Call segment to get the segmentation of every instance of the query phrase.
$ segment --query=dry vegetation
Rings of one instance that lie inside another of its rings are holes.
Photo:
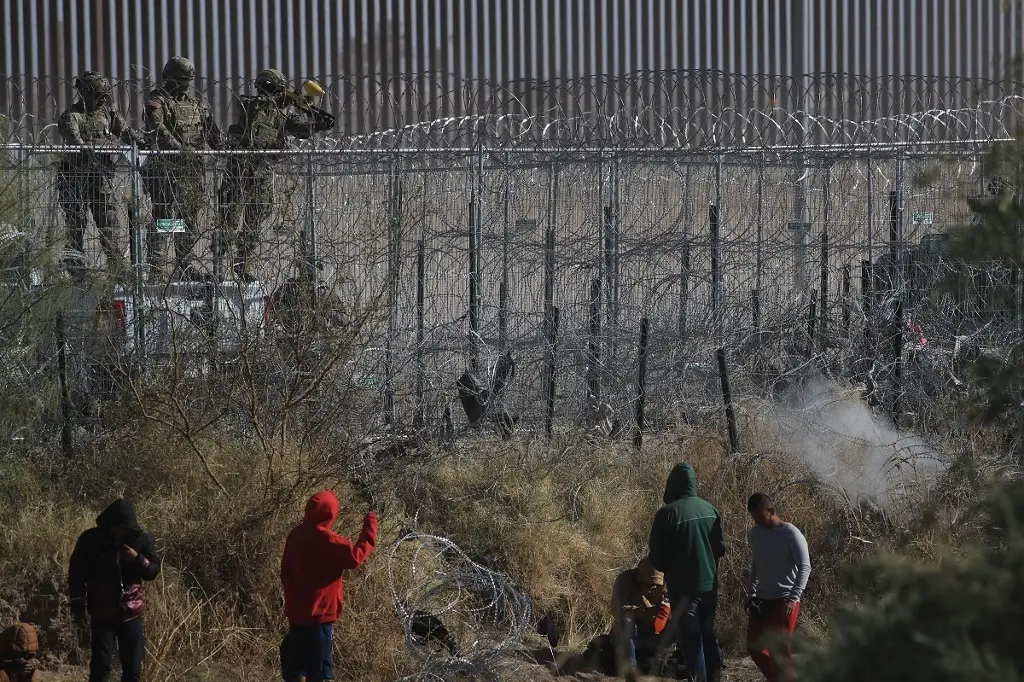
[[[641,452],[624,443],[596,443],[566,439],[502,442],[486,439],[461,441],[453,454],[424,447],[400,459],[377,461],[372,478],[355,486],[348,478],[346,458],[334,452],[316,476],[294,466],[295,448],[283,447],[274,477],[267,477],[254,449],[209,435],[195,439],[226,491],[218,490],[188,448],[169,429],[129,414],[76,462],[42,456],[34,462],[8,460],[2,464],[0,520],[5,530],[0,548],[0,602],[4,619],[25,618],[42,626],[49,668],[83,664],[87,657],[71,626],[63,593],[67,559],[76,537],[110,499],[125,493],[135,498],[141,522],[155,535],[165,556],[163,576],[149,588],[147,680],[262,680],[275,677],[277,646],[284,627],[277,565],[285,534],[298,519],[306,496],[322,486],[334,487],[343,503],[339,531],[356,534],[363,513],[373,505],[383,516],[380,550],[366,567],[347,578],[347,610],[337,633],[338,679],[391,681],[411,671],[388,583],[387,546],[410,528],[449,537],[477,561],[506,573],[530,596],[538,612],[554,611],[562,622],[566,646],[577,649],[609,626],[608,599],[615,574],[640,559],[668,471],[677,461],[691,461],[698,473],[698,492],[721,508],[731,548],[723,564],[721,632],[724,645],[734,654],[742,652],[743,616],[740,608],[745,566],[746,498],[753,489],[777,492],[785,515],[805,530],[816,566],[802,620],[804,631],[819,632],[842,589],[838,568],[868,545],[849,539],[869,533],[852,514],[841,513],[827,494],[803,482],[805,473],[770,456],[727,456],[721,439],[681,432],[652,437]],[[304,453],[306,463],[324,453]]]

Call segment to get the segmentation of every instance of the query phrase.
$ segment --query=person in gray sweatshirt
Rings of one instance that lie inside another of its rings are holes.
[[[779,517],[769,496],[763,493],[756,493],[749,498],[747,508],[755,524],[749,535],[752,557],[748,590],[748,612],[747,649],[753,660],[769,682],[787,682],[794,677],[790,641],[800,611],[800,601],[811,571],[807,542],[800,530]]]

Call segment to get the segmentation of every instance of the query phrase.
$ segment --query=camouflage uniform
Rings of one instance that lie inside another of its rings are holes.
[[[69,252],[61,259],[72,275],[84,269],[84,240],[89,214],[93,216],[108,266],[113,272],[124,271],[125,265],[118,237],[119,226],[113,181],[115,170],[115,156],[88,149],[64,154],[60,160],[57,176],[58,196],[68,230]],[[64,144],[80,146],[102,146],[130,142],[134,134],[121,116],[109,106],[111,83],[101,74],[89,71],[74,81],[81,98],[60,116],[57,128]]]
[[[221,217],[221,236],[215,250],[215,258],[222,258],[234,244],[237,255],[232,267],[236,277],[249,282],[252,278],[249,270],[251,256],[257,245],[259,225],[270,215],[274,198],[272,184],[274,155],[231,156],[220,191]],[[234,149],[255,150],[285,149],[288,136],[304,139],[316,132],[331,129],[334,119],[297,109],[287,95],[287,83],[283,74],[274,68],[259,72],[255,82],[258,95],[242,99],[239,118],[228,130],[230,144]]]
[[[199,212],[204,202],[205,188],[205,162],[203,156],[181,154],[152,156],[147,163],[142,178],[153,203],[153,221],[150,225],[148,239],[149,264],[156,269],[165,267],[166,236],[157,232],[156,219],[184,219],[186,232],[173,234],[177,276],[186,276],[191,273],[192,253],[199,239]],[[222,139],[220,131],[213,119],[208,106],[188,90],[195,75],[195,68],[187,58],[175,57],[167,62],[162,72],[163,86],[151,93],[145,104],[146,128],[150,147],[154,149],[188,151],[221,148]]]

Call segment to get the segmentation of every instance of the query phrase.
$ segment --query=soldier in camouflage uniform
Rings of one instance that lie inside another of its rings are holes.
[[[234,244],[237,256],[232,266],[235,277],[242,281],[252,281],[251,258],[257,244],[260,224],[270,215],[274,198],[272,186],[274,155],[255,155],[251,156],[232,156],[220,190],[221,216],[221,232],[215,246],[215,258],[221,259]],[[289,91],[284,75],[277,69],[264,69],[255,78],[256,96],[242,98],[239,118],[227,131],[232,148],[248,150],[264,150],[285,149],[288,136],[304,139],[311,137],[315,132],[328,130],[334,125],[333,117],[318,109],[302,105],[299,99]]]
[[[72,275],[85,271],[84,239],[89,215],[93,215],[109,270],[115,274],[127,271],[118,236],[118,217],[113,182],[115,170],[115,155],[97,152],[94,148],[131,142],[135,134],[110,104],[111,85],[107,78],[96,72],[88,71],[74,81],[80,97],[58,120],[58,131],[64,144],[90,148],[64,154],[59,163],[57,178],[59,202],[65,216],[69,245],[61,261]]]
[[[200,238],[199,211],[204,203],[205,187],[205,161],[202,155],[188,155],[189,151],[216,149],[222,147],[222,137],[207,105],[190,91],[196,69],[190,60],[180,56],[169,59],[162,71],[162,86],[151,93],[145,104],[146,131],[150,148],[161,150],[176,150],[187,153],[175,155],[153,155],[144,169],[144,183],[153,203],[154,221],[150,224],[148,239],[149,265],[158,270],[166,267],[166,236],[158,231],[156,221],[163,219],[183,219],[186,232],[174,233],[175,269],[172,276],[177,279],[195,279],[198,275],[194,267],[192,252]]]

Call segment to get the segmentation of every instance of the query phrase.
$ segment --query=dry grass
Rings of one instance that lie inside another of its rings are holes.
[[[299,518],[306,496],[323,486],[334,487],[343,503],[338,530],[355,535],[372,498],[381,514],[380,552],[346,580],[346,614],[336,630],[338,680],[392,681],[410,670],[388,583],[387,547],[411,526],[452,539],[477,561],[507,573],[533,599],[535,610],[558,613],[569,647],[578,647],[609,626],[609,590],[617,572],[635,564],[645,551],[650,522],[660,503],[666,476],[675,462],[690,461],[698,473],[698,492],[721,509],[730,547],[722,568],[721,636],[728,650],[740,652],[744,621],[740,606],[747,559],[745,500],[754,489],[777,492],[785,516],[805,530],[816,566],[802,618],[803,627],[819,630],[840,591],[837,568],[850,551],[836,537],[848,532],[832,503],[811,486],[791,484],[805,475],[767,457],[728,456],[720,439],[680,433],[651,437],[641,452],[628,445],[571,440],[465,441],[451,455],[420,451],[403,461],[380,462],[367,486],[357,491],[341,472],[332,480],[311,480],[297,471],[268,478],[245,446],[211,439],[200,442],[227,493],[216,489],[192,457],[157,427],[138,422],[113,433],[91,453],[68,467],[6,462],[0,482],[0,604],[4,619],[25,618],[42,625],[49,666],[80,665],[86,660],[66,613],[64,590],[67,558],[78,534],[92,524],[96,513],[115,496],[128,492],[135,500],[141,522],[154,534],[165,556],[163,576],[149,588],[147,680],[263,680],[276,677],[277,648],[284,626],[277,568],[285,534]],[[335,457],[337,471],[344,470],[343,457]],[[279,471],[288,471],[287,450]]]
[[[404,507],[418,518],[421,529],[446,535],[479,560],[503,571],[532,596],[537,611],[554,611],[560,616],[570,646],[580,646],[610,625],[609,601],[611,585],[617,572],[634,565],[644,555],[651,521],[660,504],[667,473],[679,460],[693,463],[698,475],[698,492],[721,509],[730,548],[722,568],[721,630],[724,642],[734,651],[740,650],[745,621],[740,608],[746,565],[747,496],[754,490],[777,491],[786,516],[802,527],[823,570],[816,572],[810,588],[805,623],[821,628],[820,613],[830,608],[836,584],[833,569],[839,561],[823,559],[835,553],[836,513],[832,503],[811,487],[791,484],[805,476],[768,458],[728,457],[720,439],[677,434],[652,437],[640,452],[627,445],[595,445],[580,441],[557,443],[489,443],[452,458],[409,466],[391,483]]]

